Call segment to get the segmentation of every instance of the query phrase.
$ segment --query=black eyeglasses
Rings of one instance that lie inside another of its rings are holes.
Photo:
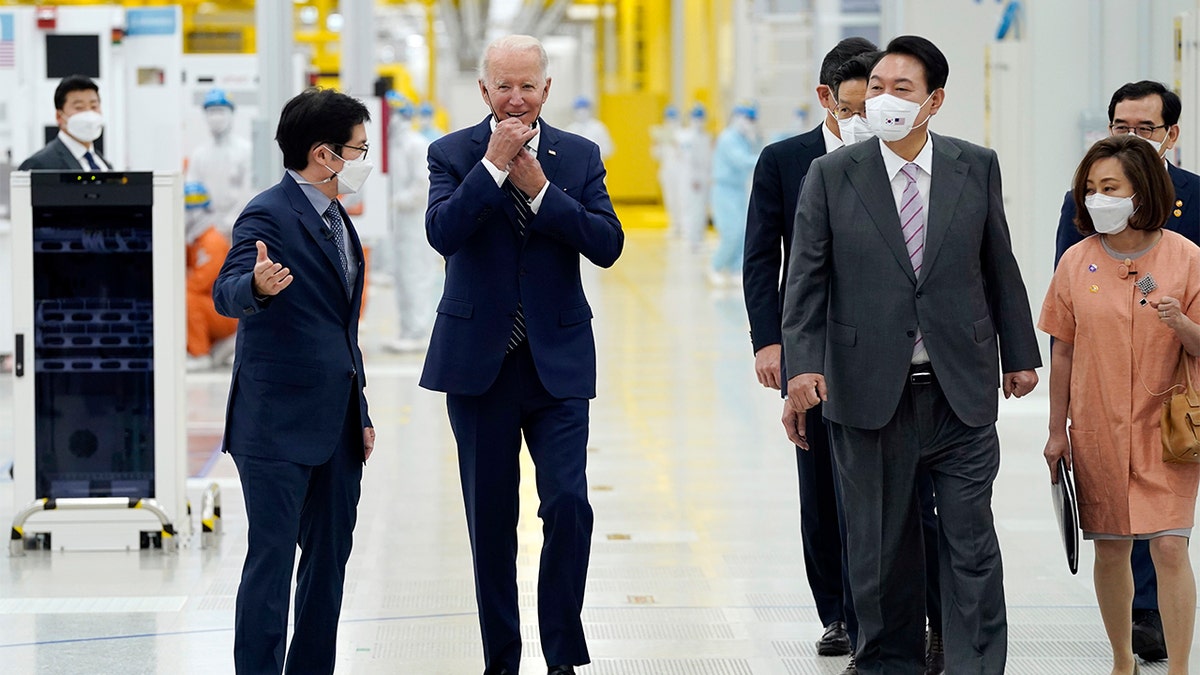
[[[346,144],[339,144],[329,143],[334,147],[354,149],[355,150],[359,150],[361,154],[357,159],[366,159],[369,149],[369,145],[359,146],[354,146]],[[336,153],[340,157],[342,153]]]
[[[1165,124],[1153,126],[1146,125],[1134,126],[1130,126],[1122,124],[1109,124],[1110,133],[1118,135],[1134,133],[1143,138],[1148,139],[1153,135],[1156,130],[1169,128],[1170,125]]]

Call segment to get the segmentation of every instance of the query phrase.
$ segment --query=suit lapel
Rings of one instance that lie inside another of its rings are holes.
[[[339,279],[343,279],[342,287],[349,297],[349,290],[346,286],[340,258],[336,245],[331,237],[325,236],[326,226],[322,216],[317,213],[308,198],[294,181],[289,174],[285,174],[285,191],[302,226],[310,238],[322,252]],[[347,218],[344,214],[342,222],[346,222]],[[349,236],[348,232],[344,232],[344,236]]]
[[[72,168],[68,170],[80,170],[81,166],[80,162],[60,139],[55,138],[53,142],[55,145],[55,151],[63,165]]]
[[[805,133],[799,137],[799,152],[791,153],[787,156],[794,176],[802,178],[806,173],[813,160],[826,154],[824,133],[821,126]],[[795,194],[789,197],[796,197]],[[795,183],[799,183],[798,179]]]
[[[969,165],[959,160],[960,149],[947,138],[930,134],[933,144],[933,168],[926,225],[927,229],[923,268],[929,270],[935,262],[938,252],[949,230],[962,193],[962,189],[969,171]],[[927,278],[927,273],[921,279]]]
[[[1168,227],[1184,234],[1200,243],[1200,240],[1194,239],[1200,235],[1190,224],[1196,221],[1190,217],[1186,221],[1182,218],[1197,206],[1192,204],[1190,199],[1184,199],[1193,193],[1193,188],[1189,186],[1192,181],[1192,174],[1168,163],[1168,172],[1174,185],[1175,197],[1168,220]],[[1183,226],[1186,222],[1190,226]]]
[[[560,163],[557,147],[561,136],[558,131],[543,122],[539,117],[540,136],[537,155],[537,159],[542,168],[548,182],[553,183]]]
[[[917,281],[905,245],[898,214],[877,138],[852,145],[843,151],[851,153],[854,163],[848,166],[846,174],[887,246],[892,252],[904,272],[913,283]]]
[[[365,287],[365,260],[362,246],[356,230],[353,226],[348,215],[344,213],[345,236],[350,237],[351,247],[355,254],[357,271],[354,288],[350,290],[352,307],[360,308],[363,291]],[[337,265],[340,272],[340,258]],[[356,308],[354,314],[358,314]]]

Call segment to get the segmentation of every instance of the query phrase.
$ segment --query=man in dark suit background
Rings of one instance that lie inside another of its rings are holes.
[[[73,75],[62,79],[55,91],[54,101],[59,132],[56,138],[21,163],[17,170],[107,171],[112,169],[112,165],[94,148],[93,143],[103,132],[103,123],[98,86],[89,78],[79,75]]]
[[[610,267],[622,252],[623,234],[604,185],[605,172],[596,143],[549,126],[538,116],[550,88],[546,53],[537,39],[510,35],[488,45],[478,73],[481,96],[492,113],[478,125],[449,134],[429,146],[430,196],[426,222],[429,243],[446,258],[446,279],[420,385],[447,394],[448,415],[457,443],[463,493],[472,548],[486,673],[517,675],[521,652],[516,575],[519,455],[523,435],[534,463],[544,538],[537,591],[541,646],[551,674],[575,672],[573,666],[590,662],[580,618],[593,522],[585,478],[589,399],[595,396],[596,367],[592,315],[580,281],[580,255],[601,267]]]
[[[286,655],[288,673],[333,673],[346,563],[350,554],[363,465],[374,447],[374,429],[368,416],[362,356],[358,341],[358,323],[363,291],[363,251],[358,237],[337,195],[357,191],[369,172],[365,124],[371,116],[360,101],[332,90],[310,89],[289,100],[282,111],[276,134],[287,170],[280,182],[252,199],[233,226],[233,243],[212,292],[220,313],[240,320],[225,426],[224,447],[237,464],[246,505],[249,544],[236,603],[234,658],[238,674],[282,673],[285,663],[289,592],[297,543],[300,549],[293,636]]]
[[[858,621],[857,666],[861,673],[913,674],[924,672],[922,589],[910,580],[924,577],[924,555],[916,486],[921,469],[932,474],[938,503],[945,670],[950,673],[1001,673],[1005,670],[1007,633],[1000,552],[991,509],[991,487],[999,468],[999,443],[995,428],[998,384],[1007,395],[1023,396],[1035,387],[1040,360],[1028,299],[1012,249],[1002,203],[1000,172],[995,152],[957,139],[932,134],[924,127],[943,103],[949,66],[940,50],[925,38],[904,35],[893,40],[870,74],[866,105],[868,123],[876,137],[812,161],[799,198],[784,301],[783,334],[791,411],[784,421],[792,441],[804,448],[802,414],[821,402],[828,421],[845,511],[850,578]]]
[[[1112,135],[1135,134],[1151,143],[1159,155],[1164,157],[1164,165],[1174,185],[1176,200],[1170,217],[1164,227],[1179,233],[1200,245],[1200,176],[1171,164],[1165,157],[1178,141],[1182,104],[1179,96],[1158,82],[1145,80],[1124,84],[1115,91],[1108,106],[1109,131]],[[1133,652],[1147,660],[1160,660],[1168,657],[1158,602],[1157,579],[1147,540],[1134,541],[1131,557],[1135,588],[1132,616],[1133,626]],[[1084,238],[1078,231],[1074,223],[1076,208],[1069,190],[1061,210],[1056,239],[1055,266],[1068,248]]]

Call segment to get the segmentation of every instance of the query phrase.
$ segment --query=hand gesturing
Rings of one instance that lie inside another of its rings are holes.
[[[274,296],[290,285],[293,279],[289,269],[273,261],[268,257],[266,244],[259,239],[256,243],[258,254],[253,270],[254,290],[256,294],[263,296]]]

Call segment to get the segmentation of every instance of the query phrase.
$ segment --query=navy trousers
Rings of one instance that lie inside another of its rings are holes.
[[[1133,576],[1135,584],[1135,594],[1133,604],[1133,610],[1159,610],[1157,579],[1150,551],[1149,541],[1143,540],[1134,541],[1131,554],[1131,561]]]
[[[486,672],[517,671],[522,653],[516,575],[519,467],[522,434],[535,466],[535,480],[540,502],[538,515],[544,524],[538,583],[538,615],[542,650],[548,665],[583,665],[590,661],[581,619],[594,516],[587,497],[586,458],[589,401],[585,399],[558,399],[550,395],[541,384],[527,343],[523,343],[507,355],[495,383],[482,396],[447,395],[448,416],[457,442],[461,482],[474,563],[475,580]]]
[[[237,675],[277,675],[285,670],[289,673],[334,673],[337,629],[342,601],[345,569],[351,551],[363,465],[362,432],[356,403],[347,412],[341,441],[328,461],[316,467],[234,453],[245,500],[249,528],[247,553],[236,600],[234,658]],[[287,649],[288,607],[297,545],[301,551],[294,602],[295,612],[293,637]]]

